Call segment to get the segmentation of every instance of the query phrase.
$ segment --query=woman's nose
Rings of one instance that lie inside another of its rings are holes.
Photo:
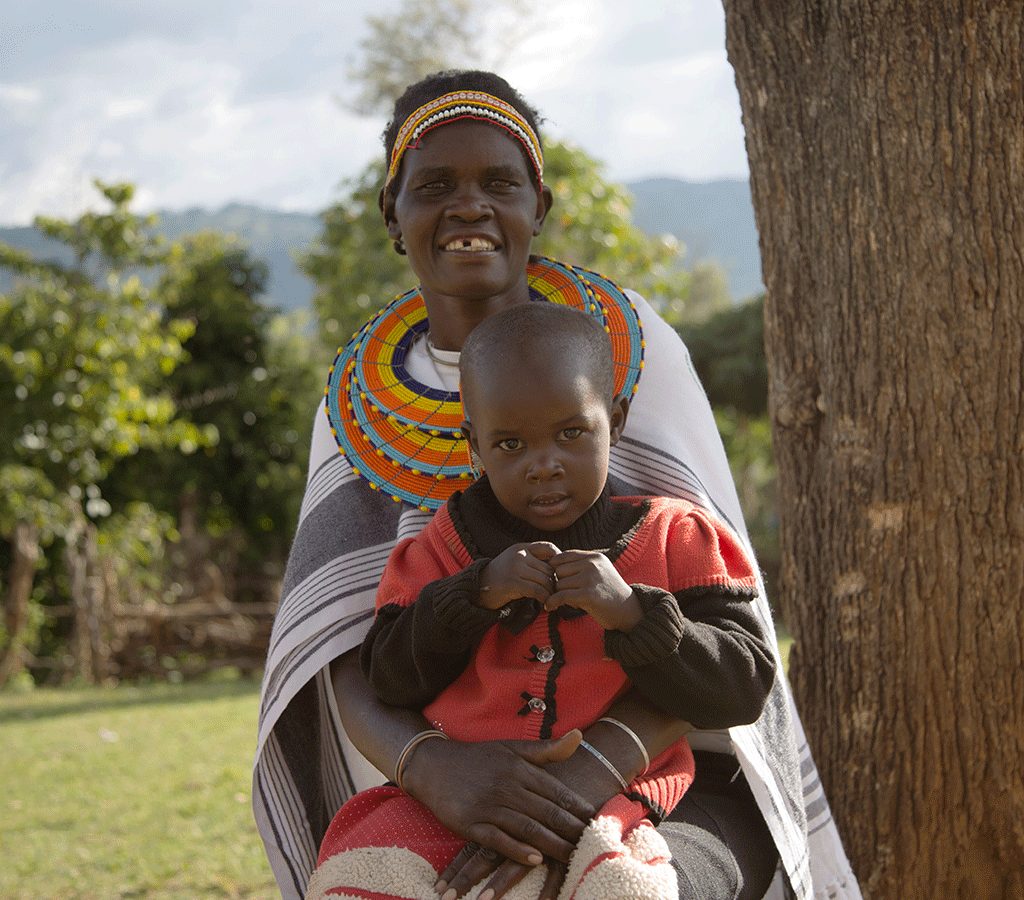
[[[461,185],[452,197],[447,211],[449,216],[465,221],[475,222],[490,216],[491,208],[488,196],[477,184]]]

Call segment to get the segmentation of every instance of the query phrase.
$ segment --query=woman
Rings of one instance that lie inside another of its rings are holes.
[[[529,259],[530,244],[551,206],[534,111],[501,79],[486,72],[441,73],[412,86],[399,101],[385,137],[390,168],[380,201],[388,235],[407,258],[421,286],[381,312],[340,357],[332,373],[327,404],[314,429],[310,477],[268,656],[254,784],[254,810],[284,895],[302,895],[327,823],[348,795],[393,773],[404,748],[414,747],[404,764],[405,787],[446,825],[484,849],[461,855],[442,876],[443,886],[458,894],[489,873],[498,894],[541,855],[565,862],[589,817],[619,789],[592,759],[563,741],[468,744],[433,739],[412,743],[428,726],[420,715],[379,705],[359,674],[354,652],[372,621],[374,589],[394,541],[419,530],[457,482],[470,477],[470,464],[457,429],[457,356],[463,341],[476,324],[499,309],[536,298],[577,303],[608,319],[623,367],[638,370],[629,425],[613,454],[612,472],[634,491],[681,496],[713,510],[742,534],[742,518],[711,413],[680,341],[643,300],[590,273]],[[686,732],[698,757],[695,787],[659,830],[673,852],[682,897],[761,896],[780,862],[775,885],[788,884],[797,896],[860,896],[835,831],[783,679],[779,679],[757,724],[713,733],[694,731],[627,694],[611,712],[637,734],[651,756]],[[632,738],[622,729],[596,726],[585,738],[622,770],[642,768]],[[770,614],[762,592],[756,607],[771,632]]]

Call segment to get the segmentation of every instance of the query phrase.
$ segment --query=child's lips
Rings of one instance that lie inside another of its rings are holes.
[[[532,511],[537,514],[543,516],[553,516],[562,513],[568,506],[570,502],[570,498],[567,494],[559,492],[553,492],[535,496],[531,498],[529,505]]]

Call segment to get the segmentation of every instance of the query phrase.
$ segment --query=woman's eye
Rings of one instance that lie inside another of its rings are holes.
[[[578,437],[583,433],[583,429],[578,427],[571,427],[562,430],[561,435],[562,439],[567,440],[572,440]]]
[[[514,452],[521,448],[522,442],[516,438],[508,438],[497,443],[498,448],[507,452]]]

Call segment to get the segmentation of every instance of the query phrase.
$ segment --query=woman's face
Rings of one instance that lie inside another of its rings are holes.
[[[444,298],[499,301],[499,306],[528,300],[526,269],[532,238],[539,232],[550,204],[550,191],[535,188],[525,156],[517,141],[500,128],[486,123],[467,120],[438,127],[426,134],[418,148],[405,151],[394,200],[385,199],[384,214],[390,238],[402,238],[408,258],[427,300]]]

